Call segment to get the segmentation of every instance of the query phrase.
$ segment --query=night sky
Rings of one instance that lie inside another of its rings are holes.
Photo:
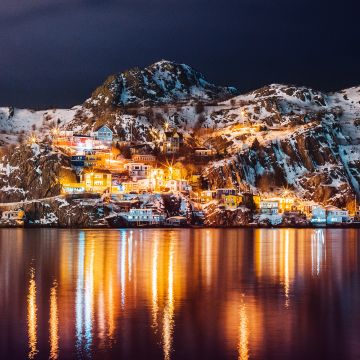
[[[233,85],[243,92],[271,83],[285,83],[310,86],[322,90],[335,90],[360,84],[360,33],[358,1],[290,0],[93,0],[0,0],[0,106],[14,105],[18,107],[42,108],[52,106],[67,107],[83,102],[108,75],[135,66],[143,67],[158,60],[164,59],[187,63],[203,73],[210,81],[220,85]]]

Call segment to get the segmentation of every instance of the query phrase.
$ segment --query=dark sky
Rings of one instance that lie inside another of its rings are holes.
[[[72,0],[0,0],[0,106],[10,105],[39,108],[53,105],[67,107],[83,102],[108,75],[135,66],[142,67],[161,59],[166,59],[189,64],[205,74],[209,80],[220,85],[233,85],[244,91],[274,82],[307,85],[323,90],[334,90],[360,84],[360,30],[358,1],[291,0]]]

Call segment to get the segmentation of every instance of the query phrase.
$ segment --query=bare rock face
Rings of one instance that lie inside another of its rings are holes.
[[[7,149],[0,162],[0,202],[6,203],[9,202],[16,202],[24,200],[39,199],[51,197],[59,195],[61,189],[60,180],[65,178],[71,181],[75,181],[75,175],[71,169],[69,160],[57,152],[47,145],[31,144],[33,145],[23,145],[13,148]]]
[[[90,198],[72,199],[69,197],[57,197],[42,201],[35,201],[31,203],[28,203],[23,206],[26,216],[26,226],[33,226],[56,227],[81,227],[85,228],[98,227],[102,227],[106,226],[105,216],[109,214],[109,208],[100,201],[98,197]]]
[[[205,211],[205,225],[210,226],[241,226],[246,225],[252,222],[252,213],[248,208],[244,207],[240,207],[232,210],[228,209],[222,209],[217,206],[217,204],[210,204]]]

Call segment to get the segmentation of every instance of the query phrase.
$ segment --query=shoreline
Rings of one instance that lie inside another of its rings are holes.
[[[117,227],[107,226],[96,226],[90,227],[72,226],[68,226],[44,225],[38,224],[21,226],[19,225],[15,226],[10,226],[0,225],[0,229],[62,229],[77,230],[81,229],[86,230],[93,230],[97,229],[101,230],[110,229],[176,229],[360,229],[360,224],[349,224],[339,225],[315,226],[298,226],[294,225],[274,226],[250,225],[234,225],[230,226],[212,225],[207,226],[205,225],[196,225],[174,226],[153,226],[149,225],[141,226],[121,226]]]

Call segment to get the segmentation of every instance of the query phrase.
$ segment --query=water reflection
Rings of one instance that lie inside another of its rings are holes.
[[[50,359],[58,359],[59,346],[58,344],[59,342],[58,328],[59,324],[58,311],[57,294],[57,283],[55,280],[50,290],[50,316],[49,321],[50,335],[49,339],[50,347]]]
[[[0,343],[0,348],[6,355],[15,346],[9,344],[19,343],[19,358],[23,358],[21,341],[13,323],[25,323],[23,336],[27,344],[26,351],[28,358],[105,358],[109,357],[170,359],[181,358],[235,358],[242,359],[286,358],[291,355],[295,358],[334,358],[350,359],[360,355],[360,311],[357,306],[360,299],[359,232],[355,230],[292,229],[272,230],[179,230],[43,231],[6,233],[6,239],[0,234],[0,288],[5,295],[0,298],[0,324],[10,340]],[[27,275],[26,290],[22,290],[22,268]],[[26,314],[19,311],[26,302]]]
[[[28,321],[28,335],[29,351],[28,358],[33,359],[38,352],[37,345],[37,316],[36,293],[35,270],[32,268],[30,268],[30,275],[28,295],[27,299],[28,307],[28,313],[27,317]]]

